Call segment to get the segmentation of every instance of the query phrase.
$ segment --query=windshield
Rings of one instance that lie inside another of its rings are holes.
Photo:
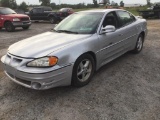
[[[70,16],[64,20],[54,28],[55,31],[60,32],[76,33],[79,34],[94,34],[96,31],[103,16],[103,13],[98,13],[99,12],[95,13],[76,13]]]
[[[0,14],[6,15],[11,14],[16,14],[16,12],[9,8],[1,8],[0,10]]]

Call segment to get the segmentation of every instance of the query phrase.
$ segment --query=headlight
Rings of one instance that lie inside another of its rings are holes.
[[[58,60],[58,58],[56,57],[43,57],[45,58],[40,58],[32,61],[27,64],[28,67],[51,67],[57,64]]]
[[[20,21],[20,19],[18,18],[13,18],[14,23],[15,22]]]

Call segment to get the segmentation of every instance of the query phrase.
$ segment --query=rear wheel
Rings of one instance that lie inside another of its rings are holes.
[[[137,40],[137,42],[135,48],[132,52],[136,54],[140,53],[142,50],[143,49],[144,37],[142,34],[140,34]]]
[[[15,28],[11,22],[6,22],[5,24],[5,28],[8,32],[12,32],[15,31]]]
[[[27,27],[21,27],[25,30],[29,29],[29,26],[25,26]]]
[[[86,55],[81,55],[83,56],[79,57],[74,66],[72,76],[72,85],[75,86],[80,87],[84,86],[89,83],[93,75],[95,68],[95,64],[94,60],[92,56],[88,54],[84,54]]]
[[[160,19],[160,11],[158,14],[158,18]]]
[[[49,20],[51,24],[52,24],[56,23],[56,19],[54,17],[50,17]]]

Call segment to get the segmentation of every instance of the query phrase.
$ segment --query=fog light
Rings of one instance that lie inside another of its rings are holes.
[[[33,82],[32,84],[32,88],[35,89],[40,89],[42,85],[41,84],[37,82]]]

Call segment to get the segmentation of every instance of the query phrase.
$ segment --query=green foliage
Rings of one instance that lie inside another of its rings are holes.
[[[17,5],[16,0],[2,0],[0,1],[1,5],[1,6],[6,7],[13,8],[11,9],[16,9],[17,7]]]
[[[53,8],[51,9],[55,9],[57,7],[55,3],[51,3],[50,6]]]
[[[120,3],[120,7],[124,7],[124,2],[122,0]]]
[[[64,4],[56,5],[55,3],[51,3],[50,6],[54,9],[67,8],[79,9],[83,9],[96,8],[99,7],[99,5],[96,7],[95,6],[94,4],[87,4],[87,5],[83,3],[76,4],[72,5],[74,4]]]
[[[26,3],[26,2],[23,1],[19,6],[19,10],[20,9],[26,12],[27,11],[29,10],[27,9],[28,7]]]
[[[103,0],[103,4],[106,5],[106,4],[110,4],[110,0]]]
[[[51,0],[39,0],[40,3],[41,1],[41,5],[44,6],[50,6],[50,4]]]
[[[93,3],[95,7],[99,7],[98,6],[97,0],[93,0]]]

